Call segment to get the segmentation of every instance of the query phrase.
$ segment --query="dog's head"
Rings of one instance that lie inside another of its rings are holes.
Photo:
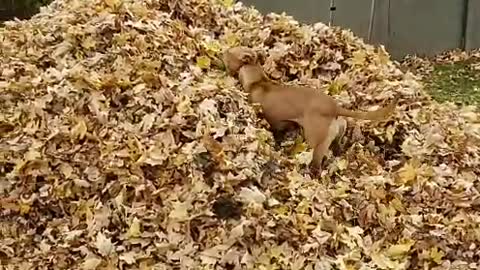
[[[226,69],[229,74],[233,75],[237,73],[241,67],[247,64],[255,64],[257,61],[257,56],[256,52],[252,49],[247,47],[242,46],[238,46],[229,49],[224,52],[223,57],[223,61]]]
[[[268,80],[268,79],[264,72],[262,67],[260,65],[256,65],[248,64],[241,67],[238,72],[239,80],[245,90],[250,91],[251,91],[252,84],[253,85],[260,82]]]

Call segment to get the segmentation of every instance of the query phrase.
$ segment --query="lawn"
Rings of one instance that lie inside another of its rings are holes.
[[[451,101],[459,104],[470,105],[479,104],[480,100],[480,74],[479,70],[475,70],[475,64],[469,63],[469,61],[460,61],[462,62],[434,64],[432,72],[428,76],[424,77],[424,81],[426,89],[432,96],[436,100],[440,102]]]
[[[468,53],[460,51],[450,51],[430,59],[426,59],[414,57],[409,57],[404,60],[401,65],[403,70],[408,70],[415,74],[420,75],[427,91],[431,95],[433,99],[439,102],[445,102],[450,101],[460,105],[475,105],[480,103],[480,56],[476,53]]]

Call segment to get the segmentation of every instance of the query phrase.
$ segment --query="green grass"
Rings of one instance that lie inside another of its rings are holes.
[[[460,105],[471,105],[480,104],[480,70],[474,70],[471,66],[471,61],[467,62],[458,62],[446,64],[435,64],[434,69],[424,80],[426,89],[432,97],[434,99],[440,102],[450,101]]]

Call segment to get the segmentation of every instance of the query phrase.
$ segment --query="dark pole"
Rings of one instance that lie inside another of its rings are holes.
[[[462,17],[462,21],[461,38],[461,42],[460,46],[462,50],[466,50],[467,40],[466,42],[467,36],[468,18],[469,12],[468,14],[469,0],[464,0],[464,7]]]
[[[335,0],[330,0],[330,13],[329,26],[332,26],[333,24],[334,17],[333,16],[334,12],[336,9],[335,4]]]
[[[372,0],[371,2],[371,6],[369,22],[368,35],[368,42],[371,43],[371,39],[373,31],[374,22],[375,18],[375,12],[376,0]]]

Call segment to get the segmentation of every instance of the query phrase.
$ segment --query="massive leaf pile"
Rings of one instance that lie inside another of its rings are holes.
[[[0,111],[0,261],[9,269],[130,269],[414,269],[435,268],[476,269],[480,260],[480,181],[480,123],[474,108],[461,108],[433,103],[424,95],[416,78],[397,69],[383,49],[366,45],[350,32],[319,24],[303,25],[286,16],[275,15],[261,16],[257,11],[229,1],[189,0],[106,0],[102,1],[58,0],[29,21],[8,22],[0,32]],[[249,104],[236,79],[226,75],[219,58],[223,49],[236,45],[252,46],[261,52],[265,70],[274,79],[325,88],[345,106],[365,109],[388,102],[395,95],[402,95],[401,104],[391,120],[384,122],[352,121],[340,152],[328,158],[325,176],[313,180],[305,170],[310,151],[298,138],[281,146],[275,142],[257,108]]]

